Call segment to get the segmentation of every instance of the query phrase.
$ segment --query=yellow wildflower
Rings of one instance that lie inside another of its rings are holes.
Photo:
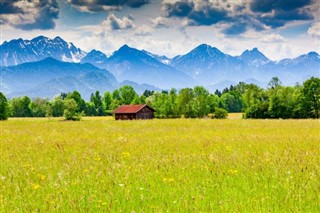
[[[130,158],[130,153],[128,152],[122,152],[122,154],[121,154],[123,158]]]
[[[36,184],[34,184],[33,187],[36,191],[38,188],[40,188],[40,185]]]
[[[234,175],[238,173],[238,170],[229,170],[229,174]]]

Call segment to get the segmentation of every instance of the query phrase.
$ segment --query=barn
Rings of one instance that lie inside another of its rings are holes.
[[[115,115],[115,119],[118,120],[124,120],[143,119],[153,119],[155,110],[150,107],[146,104],[141,104],[139,105],[123,105],[114,110],[113,112]]]

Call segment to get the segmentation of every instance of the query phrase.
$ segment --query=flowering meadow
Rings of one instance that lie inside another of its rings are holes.
[[[69,122],[56,118],[11,118],[7,121],[0,122],[1,134],[0,212],[71,212],[218,212],[320,212],[320,120],[253,120],[231,119],[224,120],[204,119],[162,119],[131,121],[115,121],[110,117],[85,117],[79,122]]]

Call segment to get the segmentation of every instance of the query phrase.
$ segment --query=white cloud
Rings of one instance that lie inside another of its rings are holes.
[[[135,35],[140,36],[144,36],[151,35],[152,31],[153,33],[154,31],[155,30],[147,25],[144,25],[137,27],[135,31]]]
[[[261,42],[268,43],[274,43],[285,42],[285,38],[282,36],[278,34],[272,33],[273,34],[269,34],[265,36],[261,39]]]
[[[320,22],[314,22],[316,23],[312,23],[314,24],[309,28],[307,32],[309,36],[319,39],[320,39]]]
[[[150,19],[152,26],[156,28],[160,28],[164,27],[165,28],[169,27],[169,23],[168,19],[161,17],[157,17],[153,19]]]
[[[110,14],[102,23],[103,30],[104,29],[111,31],[114,30],[118,30],[134,28],[135,26],[132,20],[132,17],[124,17],[121,19],[122,18],[117,18],[114,14]]]

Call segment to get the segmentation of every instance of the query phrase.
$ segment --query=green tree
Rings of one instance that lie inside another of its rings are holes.
[[[56,96],[58,97],[54,97],[51,102],[52,112],[52,116],[54,117],[58,117],[63,116],[64,110],[65,109],[64,106],[64,101],[61,96]]]
[[[147,97],[143,95],[142,95],[139,97],[140,101],[141,104],[145,104],[146,102]]]
[[[168,104],[169,102],[169,98],[168,94],[156,92],[151,96],[148,97],[149,103],[156,111],[155,113],[155,117],[160,118],[167,118],[168,116],[168,112],[169,108]]]
[[[8,102],[5,96],[1,91],[0,93],[0,120],[7,120],[9,115],[9,111]]]
[[[78,121],[81,119],[82,113],[77,112],[78,108],[77,102],[73,99],[66,99],[64,102],[64,108],[65,108],[64,112],[64,116],[65,120],[69,120]]]
[[[132,104],[140,104],[141,102],[140,97],[137,95],[136,94],[134,98],[131,103]]]
[[[146,90],[143,92],[143,94],[146,98],[154,94],[154,91]]]
[[[240,82],[234,87],[236,91],[238,91],[241,95],[245,93],[246,88],[247,84],[243,82]]]
[[[242,103],[241,96],[238,91],[234,90],[232,90],[232,91],[228,93],[224,93],[220,98],[221,104],[221,106],[229,112],[241,112],[242,108]]]
[[[45,116],[49,118],[53,116],[53,112],[52,103],[51,102],[47,102],[46,105],[45,112]]]
[[[96,110],[95,106],[93,102],[88,102],[86,103],[86,107],[85,114],[88,116],[96,116],[97,111]]]
[[[102,98],[99,91],[96,91],[94,95],[93,93],[91,96],[91,100],[90,101],[94,104],[96,112],[95,115],[99,116],[103,116],[105,114],[104,112]]]
[[[294,116],[293,111],[295,103],[293,98],[294,90],[292,87],[284,87],[278,86],[277,91],[276,93],[271,92],[270,95],[271,93],[269,100],[269,105],[268,112],[271,118],[293,118]]]
[[[177,102],[177,90],[173,88],[172,88],[169,93],[169,103],[170,107],[169,108],[168,117],[175,118],[177,118],[181,116],[178,111]]]
[[[10,103],[10,108],[12,116],[15,117],[32,117],[32,111],[30,107],[31,101],[29,97],[25,96],[24,97],[14,98],[10,100],[9,105]]]
[[[113,110],[119,107],[120,105],[120,101],[117,99],[113,99],[110,106],[111,110]]]
[[[220,99],[219,101],[219,96],[214,94],[210,94],[208,98],[208,102],[210,103],[208,103],[210,108],[209,112],[212,113],[215,111],[215,108],[219,107],[219,103]]]
[[[49,101],[48,99],[43,99],[39,97],[36,97],[36,98],[32,100],[30,107],[33,113],[32,112],[34,118],[35,117],[45,117],[46,115],[47,106]]]
[[[196,86],[193,90],[194,94],[193,107],[194,112],[196,117],[202,117],[207,116],[210,110],[209,99],[208,100],[209,94],[209,93],[204,87],[200,86]]]
[[[223,119],[227,118],[228,114],[227,110],[226,110],[222,108],[215,108],[214,114],[213,118],[219,119]]]
[[[107,91],[107,92],[104,93],[103,98],[103,102],[104,108],[107,112],[108,111],[112,108],[110,107],[112,102],[112,97],[111,93]]]
[[[79,113],[85,112],[86,103],[85,102],[82,98],[80,93],[78,91],[74,91],[71,93],[69,93],[65,99],[72,99],[76,101],[77,105],[77,107],[76,112]]]
[[[114,100],[118,100],[118,101],[120,105],[121,100],[120,93],[118,89],[115,89],[112,93],[112,99]]]
[[[177,98],[177,103],[178,111],[180,115],[183,115],[187,117],[191,116],[193,114],[192,109],[192,103],[194,96],[193,90],[190,88],[184,88],[179,91],[179,94]]]
[[[282,83],[278,77],[274,77],[269,81],[268,85],[269,89],[275,92],[275,94],[280,87],[281,87]]]
[[[242,95],[243,105],[243,109],[245,113],[244,116],[246,118],[268,118],[270,117],[268,112],[269,102],[269,98],[267,92],[263,90],[257,86],[253,84],[250,84],[246,86],[246,90],[244,94]]]
[[[302,95],[305,97],[302,99],[303,103],[303,107],[306,112],[308,117],[317,118],[319,118],[320,106],[320,78],[311,77],[310,79],[306,80],[303,84]]]
[[[134,99],[137,95],[137,94],[132,86],[126,85],[119,88],[120,100],[121,104],[131,104]]]

